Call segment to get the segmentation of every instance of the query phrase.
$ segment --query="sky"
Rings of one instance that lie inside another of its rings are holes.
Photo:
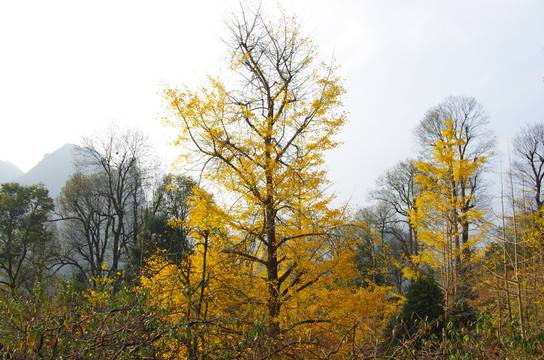
[[[473,96],[483,105],[498,139],[498,152],[505,152],[507,142],[526,124],[544,122],[544,1],[533,0],[291,0],[280,2],[286,11],[296,14],[304,32],[313,38],[323,61],[337,60],[347,91],[344,102],[349,122],[337,136],[344,144],[327,155],[327,167],[332,191],[353,206],[364,204],[378,177],[397,163],[416,154],[413,131],[428,110],[451,95]],[[0,0],[0,160],[11,162],[26,172],[47,154],[67,143],[80,144],[83,138],[112,122],[139,129],[148,134],[167,164],[176,157],[176,149],[167,145],[174,134],[160,122],[162,107],[160,95],[164,85],[193,87],[203,83],[207,75],[218,75],[229,66],[225,61],[226,50],[220,40],[225,28],[223,20],[239,6],[237,1],[187,1],[177,0],[137,1],[108,0],[80,1]],[[275,11],[271,3],[263,0],[266,6]]]

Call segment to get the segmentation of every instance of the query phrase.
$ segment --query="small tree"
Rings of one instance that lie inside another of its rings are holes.
[[[390,330],[395,329],[395,340],[405,340],[414,336],[421,328],[424,322],[431,326],[431,334],[439,334],[443,325],[444,307],[444,295],[438,284],[432,275],[428,273],[419,273],[407,289],[406,301],[403,306],[401,313],[390,325]]]
[[[370,193],[370,197],[377,202],[377,206],[388,209],[386,222],[387,226],[385,233],[389,234],[390,257],[395,265],[392,269],[392,275],[394,275],[396,289],[399,293],[405,291],[403,284],[405,278],[401,270],[405,267],[416,269],[418,265],[413,263],[414,257],[418,255],[421,245],[418,240],[417,230],[414,223],[410,222],[409,211],[416,211],[416,198],[420,195],[421,191],[418,184],[415,179],[420,174],[414,161],[406,160],[399,163],[385,172],[377,181],[377,188]]]
[[[42,273],[47,265],[47,251],[53,238],[53,232],[47,222],[54,207],[53,200],[49,197],[47,189],[42,185],[25,186],[15,183],[0,184],[0,285],[14,291],[26,283],[31,282]]]
[[[154,191],[152,200],[144,212],[144,230],[138,242],[131,247],[133,263],[142,266],[147,258],[161,250],[169,262],[179,265],[190,249],[188,234],[187,221],[189,210],[188,201],[193,192],[193,187],[197,185],[192,179],[178,175],[165,175]]]

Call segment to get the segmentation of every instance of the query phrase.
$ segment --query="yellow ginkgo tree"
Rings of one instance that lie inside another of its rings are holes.
[[[485,156],[480,156],[473,158],[463,158],[458,150],[466,141],[463,136],[462,132],[455,130],[451,120],[446,120],[446,127],[441,132],[441,137],[435,140],[432,149],[432,159],[428,161],[417,161],[416,165],[420,175],[416,176],[416,180],[419,184],[422,193],[416,197],[415,209],[410,210],[410,220],[418,232],[419,239],[425,247],[418,255],[414,256],[414,261],[424,267],[431,267],[436,271],[441,286],[446,296],[446,302],[449,306],[457,298],[465,297],[470,273],[469,266],[472,260],[476,245],[480,239],[482,232],[473,231],[471,237],[463,240],[463,229],[474,225],[482,219],[484,212],[475,206],[466,206],[473,203],[471,194],[465,194],[460,187],[468,181],[485,162]]]
[[[236,311],[253,311],[253,319],[262,319],[262,335],[272,351],[280,351],[279,341],[283,341],[283,349],[314,342],[326,327],[336,326],[340,335],[342,326],[349,328],[357,322],[344,312],[340,298],[348,308],[360,304],[346,302],[345,298],[354,293],[348,286],[357,273],[353,259],[355,244],[350,238],[336,235],[336,230],[345,223],[344,212],[331,206],[332,197],[322,193],[328,183],[324,169],[324,152],[339,145],[333,138],[347,120],[341,109],[344,90],[334,68],[316,61],[316,49],[310,39],[302,36],[294,18],[282,13],[279,19],[267,19],[260,9],[244,9],[227,24],[231,35],[225,39],[231,60],[229,82],[210,77],[205,85],[196,90],[167,87],[163,93],[167,111],[164,122],[176,129],[181,162],[199,169],[199,177],[219,191],[223,200],[221,220],[229,235],[210,245],[218,256],[223,257],[222,264],[230,262],[245,267],[228,284],[245,284],[244,293],[251,296],[238,296]],[[335,289],[346,292],[335,296],[330,295]],[[335,348],[342,336],[329,344]]]
[[[155,309],[161,309],[157,313],[162,328],[171,329],[169,336],[163,336],[157,346],[162,357],[197,359],[206,358],[215,348],[214,344],[224,348],[230,353],[238,353],[238,349],[232,346],[240,341],[238,334],[243,333],[246,324],[233,325],[232,319],[244,319],[248,316],[243,313],[246,309],[238,305],[252,303],[251,294],[257,292],[251,284],[241,282],[248,277],[242,274],[248,271],[247,266],[224,253],[225,241],[230,241],[224,225],[225,215],[213,201],[212,196],[201,189],[195,186],[188,202],[189,214],[186,220],[172,219],[170,226],[186,228],[191,239],[191,251],[180,263],[173,263],[161,252],[156,253],[147,263],[144,274],[141,278],[141,290],[150,294],[150,306]]]

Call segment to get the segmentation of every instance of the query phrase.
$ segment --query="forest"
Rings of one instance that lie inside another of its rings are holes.
[[[513,138],[506,168],[498,168],[496,142],[484,107],[471,96],[451,96],[427,110],[413,135],[419,146],[419,156],[394,164],[378,180],[367,207],[357,209],[336,203],[326,176],[325,154],[341,145],[336,137],[349,118],[341,103],[346,91],[336,63],[322,63],[315,42],[304,34],[295,17],[285,12],[265,13],[258,7],[242,7],[228,20],[223,41],[229,56],[228,70],[195,88],[164,85],[162,122],[175,135],[179,157],[171,174],[158,173],[144,133],[111,127],[93,137],[87,137],[75,155],[77,168],[55,200],[42,185],[0,184],[0,356],[7,359],[535,359],[544,358],[544,196],[544,123],[524,124]],[[490,174],[500,174],[500,184],[491,187]]]

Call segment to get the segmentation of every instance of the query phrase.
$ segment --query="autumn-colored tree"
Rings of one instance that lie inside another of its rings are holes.
[[[495,137],[488,127],[489,120],[484,108],[475,98],[467,96],[451,96],[427,111],[424,117],[416,129],[415,133],[424,157],[428,157],[429,153],[436,147],[437,141],[443,140],[443,130],[447,128],[447,122],[450,121],[452,129],[456,132],[456,136],[462,140],[450,149],[460,161],[475,162],[480,158],[485,157],[489,160],[495,145]],[[483,177],[488,162],[477,167],[469,176],[460,177],[456,185],[459,196],[465,200],[462,204],[461,213],[468,213],[473,207],[482,208],[486,206],[485,187],[485,181]],[[461,244],[467,243],[471,237],[470,233],[473,223],[464,220],[461,224]]]
[[[423,192],[416,198],[415,210],[410,210],[410,219],[418,231],[419,240],[424,244],[424,249],[413,259],[417,262],[430,266],[435,269],[446,297],[446,302],[449,307],[455,299],[466,297],[469,290],[469,265],[471,261],[471,257],[482,233],[475,233],[468,239],[463,239],[464,229],[482,219],[484,212],[476,207],[466,208],[466,204],[471,202],[472,195],[461,192],[458,184],[467,182],[485,161],[485,157],[481,156],[471,159],[462,158],[457,150],[466,142],[462,132],[454,130],[452,121],[447,121],[446,126],[442,131],[442,138],[436,140],[432,150],[432,162],[417,161],[416,166],[421,173],[416,178]]]
[[[268,345],[272,351],[280,351],[277,340],[284,340],[284,349],[300,346],[300,338],[312,342],[325,326],[334,322],[334,313],[338,311],[337,327],[352,326],[352,321],[337,300],[342,296],[330,296],[332,291],[346,284],[356,275],[352,239],[335,237],[332,230],[343,223],[341,212],[330,208],[331,197],[322,193],[327,182],[323,165],[325,151],[334,148],[337,144],[333,137],[345,123],[345,116],[340,110],[343,87],[333,68],[316,62],[316,48],[308,38],[303,37],[295,19],[282,13],[278,19],[269,19],[258,9],[244,9],[228,23],[230,36],[225,39],[231,59],[232,82],[226,83],[211,77],[207,84],[198,90],[166,88],[164,97],[167,110],[166,123],[179,130],[177,143],[191,166],[200,165],[201,177],[234,199],[225,209],[222,220],[229,230],[228,239],[215,245],[236,264],[246,264],[246,270],[239,272],[238,281],[252,288],[251,301],[240,302],[238,309],[247,309],[252,306],[261,314]],[[346,288],[346,297],[353,292]]]
[[[163,252],[158,252],[148,262],[141,281],[141,288],[152,296],[151,302],[154,308],[165,308],[164,315],[161,319],[164,328],[180,329],[158,346],[164,355],[190,359],[202,359],[209,358],[211,354],[221,354],[226,357],[238,357],[243,354],[246,346],[239,346],[240,341],[251,348],[246,335],[251,329],[254,320],[259,321],[259,316],[247,312],[249,307],[258,314],[265,310],[263,305],[256,301],[257,294],[265,289],[255,289],[252,283],[244,283],[250,270],[246,262],[240,262],[235,258],[224,252],[224,242],[229,242],[229,238],[225,233],[224,214],[213,201],[212,197],[200,188],[194,187],[188,203],[189,215],[187,219],[172,219],[169,224],[173,227],[186,229],[190,238],[190,251],[184,259],[177,263],[172,263]]]

